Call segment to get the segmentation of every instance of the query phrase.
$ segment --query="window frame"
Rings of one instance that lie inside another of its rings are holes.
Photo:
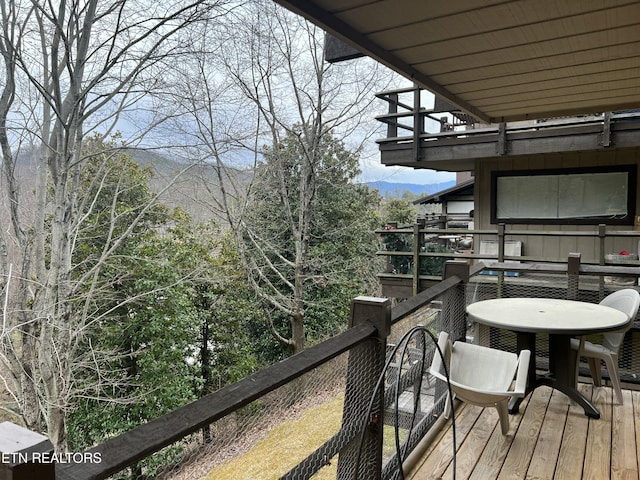
[[[633,225],[635,216],[636,204],[637,166],[632,164],[581,168],[567,168],[532,170],[496,170],[491,172],[491,224],[501,223],[510,224],[539,224],[572,225],[595,225],[599,224],[616,225]],[[627,173],[627,214],[623,217],[590,216],[586,217],[548,218],[529,217],[515,218],[497,217],[498,204],[498,179],[505,177],[566,176],[590,175],[595,173]]]

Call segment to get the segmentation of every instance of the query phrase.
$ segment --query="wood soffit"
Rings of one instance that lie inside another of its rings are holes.
[[[332,34],[484,122],[492,123],[640,108],[640,2],[625,0],[560,1],[556,0],[461,0],[445,2],[429,2],[422,0],[276,0],[285,7],[304,16]]]

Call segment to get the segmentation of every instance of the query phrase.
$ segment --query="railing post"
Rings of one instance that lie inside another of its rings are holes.
[[[397,93],[389,93],[388,112],[390,114],[396,114],[398,111],[398,105],[399,97]],[[387,138],[396,138],[398,135],[398,118],[394,118],[387,123]]]
[[[53,456],[53,446],[47,437],[45,436],[9,422],[2,422],[0,426],[0,478],[10,480],[55,480],[55,464]]]
[[[422,248],[422,244],[420,230],[422,228],[424,228],[424,220],[422,219],[413,225],[413,294],[414,296],[418,294],[420,290],[420,269],[421,271],[420,253]]]
[[[351,309],[350,326],[366,323],[374,324],[379,334],[370,340],[352,349],[349,354],[342,425],[343,429],[355,435],[355,439],[340,452],[337,470],[337,480],[350,480],[354,478],[380,479],[382,470],[382,449],[384,418],[384,388],[374,391],[384,367],[386,355],[386,345],[391,326],[391,308],[389,299],[370,297],[358,297],[352,301]],[[367,411],[373,398],[372,411]]]
[[[501,222],[498,226],[498,262],[504,262],[505,250],[505,224]],[[502,293],[504,282],[504,271],[500,270],[498,273],[497,284],[497,297],[500,298],[502,297]]]
[[[421,103],[421,92],[420,87],[416,84],[414,84],[413,119],[413,154],[415,162],[420,160],[420,146],[422,130]]]
[[[606,224],[599,224],[598,227],[599,249],[599,265],[605,265],[605,258],[606,252],[605,248],[606,238]],[[601,299],[604,295],[604,276],[599,276],[599,293]]]
[[[498,134],[496,150],[497,155],[505,155],[508,153],[507,144],[506,123],[503,122],[499,124],[498,130]]]
[[[581,253],[569,253],[568,257],[567,268],[567,272],[568,276],[567,281],[567,300],[578,300],[579,282],[579,275],[581,259]]]
[[[453,341],[466,339],[466,304],[465,289],[470,277],[470,266],[468,262],[459,260],[449,260],[444,264],[443,280],[455,276],[459,277],[462,281],[462,285],[447,292],[447,296],[443,299],[440,320],[440,329],[447,331],[450,335]]]
[[[605,251],[606,229],[606,224],[598,224],[599,250],[599,265],[605,265]]]
[[[611,146],[611,118],[612,112],[605,112],[603,120],[603,131],[601,137],[600,146],[607,147]]]

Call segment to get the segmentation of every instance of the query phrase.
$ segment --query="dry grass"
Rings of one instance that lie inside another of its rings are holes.
[[[263,439],[258,442],[245,454],[219,466],[208,473],[205,480],[273,480],[278,479],[328,440],[341,428],[343,396],[338,396],[323,404],[306,410],[298,418],[287,421],[276,427]],[[314,476],[314,479],[321,480],[336,479],[336,462],[334,461]]]

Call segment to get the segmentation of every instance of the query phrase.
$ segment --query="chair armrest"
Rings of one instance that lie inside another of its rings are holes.
[[[531,354],[530,350],[522,350],[519,354],[518,368],[517,368],[515,388],[514,389],[514,393],[524,397],[524,393],[525,394],[529,370],[529,366],[531,359]]]

